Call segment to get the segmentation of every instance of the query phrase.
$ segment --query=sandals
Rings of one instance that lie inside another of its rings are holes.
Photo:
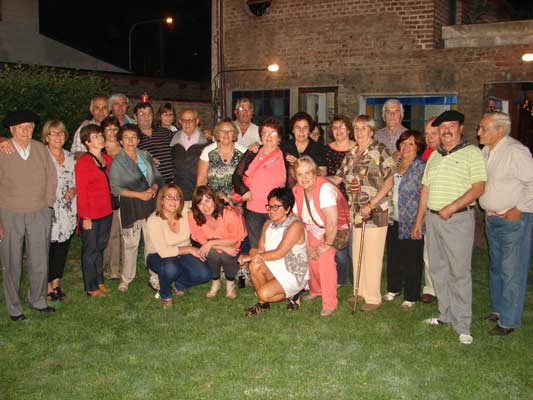
[[[62,288],[58,286],[54,288],[54,292],[55,294],[56,300],[63,300],[66,296],[65,292],[61,289]]]
[[[165,299],[161,298],[160,300],[160,304],[164,307],[162,308],[168,308],[173,306],[173,302],[172,298]]]
[[[173,282],[171,285],[172,292],[175,294],[176,297],[183,297],[185,295],[185,291],[184,290],[180,290],[176,289],[175,285]]]
[[[245,313],[245,316],[250,317],[259,314],[263,313],[270,310],[270,304],[268,303],[259,303],[259,302],[247,309]]]
[[[287,299],[288,303],[287,305],[287,309],[292,310],[298,310],[300,307],[300,299],[302,292],[301,290],[300,292],[293,296]]]

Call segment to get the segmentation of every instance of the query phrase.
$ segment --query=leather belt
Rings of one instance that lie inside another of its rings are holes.
[[[462,208],[456,211],[455,213],[459,213],[463,212],[468,211],[474,208],[473,206],[468,206],[463,208]],[[428,208],[428,211],[435,214],[438,214],[440,210],[433,210]]]

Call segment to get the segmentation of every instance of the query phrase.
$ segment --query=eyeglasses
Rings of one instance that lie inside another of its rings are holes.
[[[181,119],[179,120],[183,123],[193,123],[197,120],[194,118],[190,119]]]
[[[271,132],[262,132],[261,134],[265,136],[274,136],[278,135],[277,131],[273,131]]]
[[[244,107],[240,106],[236,109],[242,112],[246,112],[253,111],[253,108],[248,107]]]
[[[268,204],[264,206],[267,211],[277,211],[284,206],[282,205],[277,204],[273,205],[270,205]]]
[[[176,201],[181,200],[181,197],[177,196],[167,195],[165,195],[162,197],[166,200],[172,201]]]
[[[347,129],[347,126],[343,124],[344,125],[334,125],[333,124],[332,129]]]
[[[51,136],[65,136],[65,132],[61,131],[50,131],[49,134]]]

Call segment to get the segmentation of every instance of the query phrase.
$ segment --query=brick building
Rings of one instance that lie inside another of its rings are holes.
[[[420,129],[424,120],[448,108],[457,108],[466,114],[465,133],[470,139],[475,139],[475,130],[482,113],[491,107],[508,111],[513,115],[513,134],[531,146],[528,136],[518,132],[522,104],[525,98],[532,98],[533,65],[521,61],[522,54],[533,51],[533,21],[500,22],[465,25],[467,9],[460,0],[284,0],[260,1],[227,0],[213,2],[213,77],[217,71],[263,67],[274,62],[280,64],[280,71],[273,74],[263,71],[227,72],[220,74],[226,113],[230,113],[232,100],[244,94],[254,100],[258,119],[271,113],[285,120],[297,110],[306,109],[323,124],[335,113],[342,113],[352,117],[360,113],[370,113],[380,122],[381,106],[386,98],[399,97],[406,107],[407,126]],[[264,15],[259,17],[253,15],[247,7],[263,7]],[[523,129],[530,129],[531,122],[527,120]]]

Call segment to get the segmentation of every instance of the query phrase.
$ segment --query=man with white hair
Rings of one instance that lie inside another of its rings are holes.
[[[400,101],[396,99],[388,99],[384,104],[382,110],[382,117],[386,125],[386,126],[375,133],[374,138],[379,142],[385,144],[395,159],[400,155],[396,147],[396,142],[400,136],[407,128],[402,125],[402,121],[404,116],[404,108]]]
[[[257,124],[256,126],[252,121],[254,114],[254,104],[249,98],[239,98],[236,103],[234,112],[236,117],[235,124],[238,129],[237,143],[242,145],[248,148],[250,145],[261,142]]]
[[[111,95],[108,100],[108,105],[112,115],[118,119],[121,126],[128,124],[136,124],[136,121],[128,116],[127,112],[129,105],[129,100],[127,96],[121,93],[117,93]]]
[[[530,262],[533,221],[533,159],[528,148],[509,136],[511,125],[509,115],[500,112],[486,113],[479,123],[478,135],[481,144],[485,145],[482,151],[486,161],[488,178],[484,194],[480,198],[480,204],[485,211],[485,228],[489,247],[490,263],[489,280],[491,307],[491,313],[484,318],[497,323],[489,332],[492,335],[505,336],[520,326],[527,288],[527,281]]]

